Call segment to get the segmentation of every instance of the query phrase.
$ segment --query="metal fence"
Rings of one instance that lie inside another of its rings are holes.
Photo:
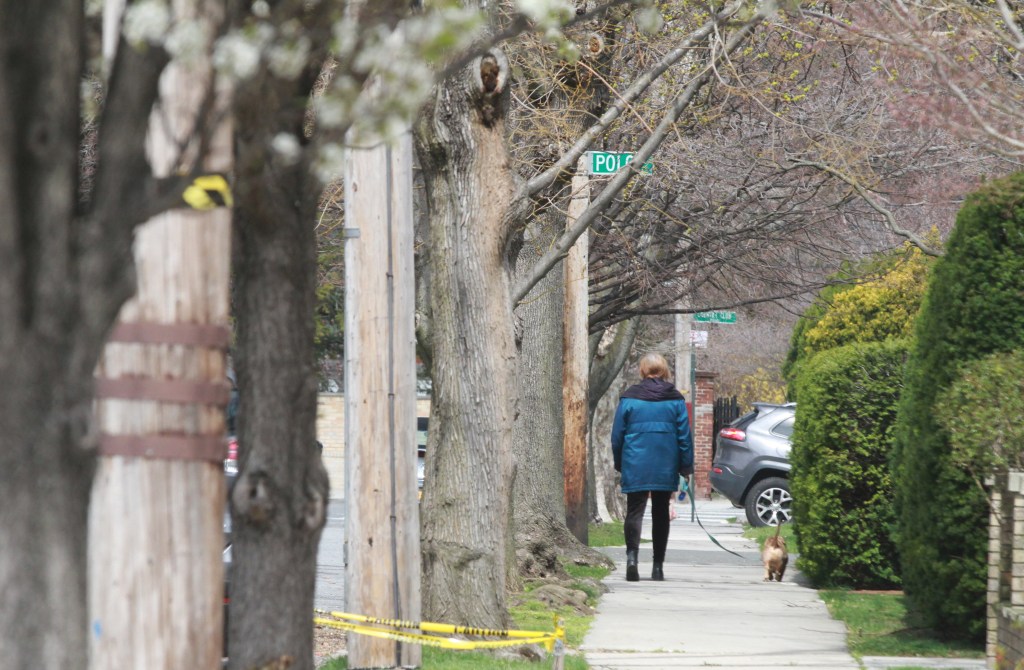
[[[713,459],[717,444],[717,436],[719,431],[740,416],[740,410],[736,395],[731,397],[723,397],[715,399],[713,407],[713,418],[712,447]]]

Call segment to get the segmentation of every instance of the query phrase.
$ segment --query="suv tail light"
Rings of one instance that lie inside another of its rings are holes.
[[[719,431],[719,437],[736,441],[745,441],[745,431],[739,428],[731,427],[726,427]]]

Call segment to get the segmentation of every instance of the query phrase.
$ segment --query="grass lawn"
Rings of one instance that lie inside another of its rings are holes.
[[[570,649],[580,646],[593,619],[592,615],[579,614],[570,605],[553,609],[548,605],[530,597],[530,593],[538,586],[540,582],[527,584],[518,604],[510,607],[513,628],[521,630],[554,631],[554,613],[562,618],[566,633],[566,645]],[[538,663],[525,659],[498,658],[486,652],[473,652],[424,647],[422,667],[426,670],[539,670],[553,667],[553,658]],[[566,586],[586,592],[588,605],[596,605],[599,592],[589,580],[600,580],[610,572],[607,568],[564,564],[565,569],[576,581]],[[588,670],[589,666],[583,657],[570,654],[565,657],[565,670]],[[346,658],[333,659],[322,670],[347,670]]]
[[[590,547],[625,546],[624,529],[624,521],[609,521],[596,524],[590,524],[588,527],[588,543]],[[641,544],[649,544],[651,540],[641,538]]]
[[[624,525],[622,521],[610,521],[597,524],[590,524],[588,527],[588,534],[589,546],[594,547],[617,546],[625,546],[624,531]]]
[[[941,641],[930,630],[917,626],[908,616],[903,595],[899,593],[874,593],[843,590],[820,590],[819,594],[826,604],[833,618],[845,622],[848,633],[848,643],[851,653],[856,656],[921,656],[979,658],[984,657],[984,645],[953,641]]]

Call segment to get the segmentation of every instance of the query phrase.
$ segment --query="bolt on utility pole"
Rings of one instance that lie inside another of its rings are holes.
[[[346,462],[345,601],[348,612],[383,618],[418,621],[421,613],[419,517],[416,476],[416,433],[414,235],[412,200],[412,138],[408,131],[394,144],[347,150],[345,179],[345,432]],[[421,646],[349,633],[347,646],[349,669],[420,666]]]
[[[563,375],[564,467],[566,522],[568,529],[585,545],[588,541],[588,510],[586,495],[589,369],[588,324],[588,269],[589,259],[588,236],[585,231],[576,241],[563,262],[564,268]],[[589,204],[590,194],[589,178],[584,167],[588,157],[581,157],[578,163],[576,174],[572,179],[572,194],[568,209],[567,228],[571,228]]]
[[[89,667],[95,669],[126,668],[219,670],[222,664],[224,471],[224,409],[228,396],[225,352],[229,340],[228,297],[231,210],[194,211],[183,206],[153,218],[138,229],[133,250],[138,279],[137,294],[123,307],[96,370],[97,422],[100,448],[89,513],[88,591],[89,597]],[[226,96],[215,92],[214,74],[208,63],[171,64],[161,77],[160,96],[151,121],[149,156],[156,177],[167,177],[184,161],[186,169],[227,172],[232,155],[230,126],[224,122],[211,132],[209,156],[204,165],[188,164],[181,157],[194,154],[206,118],[224,118]],[[209,36],[223,19],[218,3],[183,0],[174,3],[175,19],[205,24]],[[112,59],[120,29],[117,3],[108,3],[106,20],[105,55]],[[210,177],[223,185],[222,195],[231,200],[222,177]],[[207,94],[213,95],[215,110],[208,110]]]

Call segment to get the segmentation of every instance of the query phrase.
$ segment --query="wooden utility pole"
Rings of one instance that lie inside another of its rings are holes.
[[[222,662],[224,461],[224,407],[227,397],[225,350],[229,339],[228,304],[230,209],[199,210],[177,209],[156,217],[138,229],[134,247],[138,284],[136,296],[124,306],[97,368],[96,391],[100,451],[90,507],[88,568],[90,667],[99,670],[122,668],[219,670]],[[194,133],[207,122],[197,119],[214,78],[210,67],[171,65],[161,80],[161,95],[150,129],[150,161],[157,176],[170,176],[185,151],[198,145]],[[230,168],[231,129],[223,123],[216,130],[208,163],[184,167],[223,172]],[[176,19],[189,18],[215,25],[223,20],[198,2],[183,0],[175,3]],[[108,59],[117,41],[107,34]],[[104,24],[120,30],[116,16]]]
[[[688,314],[676,314],[675,319],[675,384],[677,388],[686,394],[687,401],[692,402],[693,398],[692,369],[692,357],[694,350],[691,340],[691,329],[692,317]],[[686,308],[686,301],[680,303],[680,308]]]
[[[564,300],[563,361],[564,468],[566,521],[568,529],[585,545],[588,541],[588,518],[586,496],[589,360],[588,337],[588,267],[589,259],[588,236],[585,231],[577,240],[564,261],[565,296]],[[583,156],[578,163],[576,175],[572,180],[572,194],[568,210],[567,228],[571,228],[588,205],[590,196],[589,177],[585,172]]]
[[[408,132],[394,145],[349,151],[345,176],[345,385],[346,503],[345,564],[346,608],[349,612],[377,617],[417,621],[420,617],[420,552],[416,470],[416,416],[412,180],[412,139]],[[419,666],[421,647],[350,633],[347,640],[349,669]]]

